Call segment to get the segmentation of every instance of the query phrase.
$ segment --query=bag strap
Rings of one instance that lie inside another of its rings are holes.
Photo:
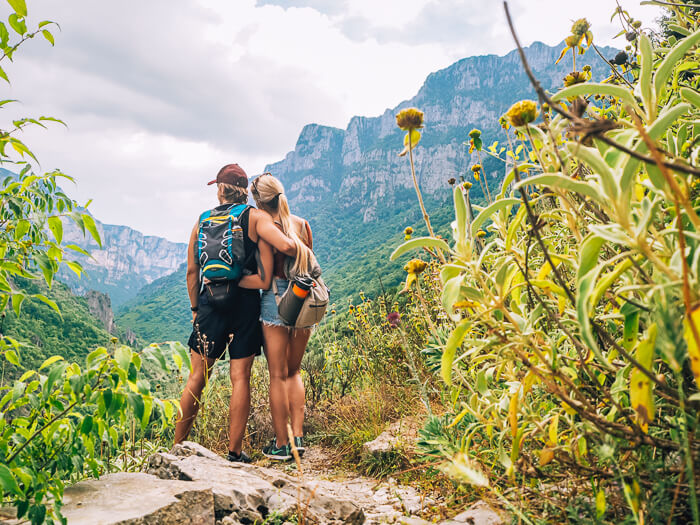
[[[281,299],[278,288],[276,284],[276,279],[273,278],[271,287],[275,297],[275,301],[278,306],[281,300]]]

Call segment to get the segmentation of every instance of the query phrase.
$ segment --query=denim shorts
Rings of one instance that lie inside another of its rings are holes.
[[[279,326],[287,328],[291,330],[305,330],[313,328],[312,326],[306,327],[297,327],[287,324],[280,318],[275,293],[272,287],[268,290],[262,291],[261,301],[260,320],[263,325],[272,326]],[[274,279],[277,287],[277,291],[280,297],[284,294],[290,284],[289,280],[275,277]]]
[[[290,328],[291,326],[286,324],[279,316],[278,311],[278,306],[272,286],[270,289],[262,291],[260,320],[264,325],[281,326]],[[281,297],[289,286],[289,281],[285,279],[274,277],[278,292]]]

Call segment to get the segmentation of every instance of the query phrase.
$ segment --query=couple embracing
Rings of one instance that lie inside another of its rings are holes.
[[[312,327],[291,327],[279,316],[277,302],[289,285],[290,274],[308,274],[314,261],[311,229],[307,221],[291,214],[280,180],[266,173],[253,180],[249,188],[257,207],[248,206],[248,176],[237,163],[223,166],[211,184],[216,184],[219,206],[203,213],[192,231],[188,245],[187,285],[193,318],[193,330],[189,340],[192,368],[180,401],[180,411],[175,430],[175,444],[186,439],[194,423],[202,393],[214,363],[229,350],[232,389],[229,410],[229,461],[249,462],[250,458],[241,450],[250,408],[250,377],[253,361],[264,343],[270,378],[270,405],[275,435],[262,453],[271,459],[288,460],[292,458],[287,426],[290,421],[297,450],[303,455],[303,428],[305,392],[299,369]],[[214,238],[217,224],[225,229],[223,240]],[[238,264],[233,266],[228,258],[227,253],[237,256]]]

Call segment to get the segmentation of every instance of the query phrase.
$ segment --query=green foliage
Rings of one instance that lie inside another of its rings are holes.
[[[28,125],[45,127],[43,122],[57,119],[43,118],[18,120],[0,130],[0,163],[18,166],[19,176],[3,170],[3,184],[0,193],[0,306],[5,332],[0,338],[0,359],[3,363],[3,379],[0,383],[0,486],[2,501],[16,507],[17,518],[34,524],[65,522],[60,511],[65,484],[89,475],[96,476],[114,467],[123,469],[139,465],[128,460],[126,452],[128,428],[132,445],[139,434],[153,436],[166,430],[177,409],[176,401],[163,401],[152,395],[150,383],[144,374],[146,361],[163,374],[171,374],[171,369],[161,348],[153,344],[140,353],[116,344],[115,337],[110,348],[100,346],[83,358],[70,362],[64,357],[75,358],[84,353],[83,344],[92,345],[108,335],[90,322],[84,301],[75,300],[62,285],[52,287],[55,274],[63,262],[79,276],[83,272],[80,264],[67,258],[69,252],[85,253],[78,246],[62,245],[64,221],[71,221],[101,244],[94,220],[58,187],[60,178],[72,179],[57,171],[41,175],[34,174],[32,162],[37,160],[25,143],[14,137]],[[40,22],[33,33],[27,29],[27,7],[24,0],[7,0],[14,11],[7,20],[14,34],[0,21],[0,59],[11,59],[21,44],[39,33],[53,45],[53,36],[47,28],[52,22]],[[171,343],[172,359],[178,368],[189,365],[189,353],[181,344]],[[38,344],[61,353],[41,360]],[[125,447],[121,460],[112,461],[120,447]],[[17,340],[26,338],[36,346],[21,345]],[[10,81],[0,68],[0,77]],[[5,99],[0,106],[13,102]],[[27,321],[21,314],[32,315]],[[25,369],[23,363],[35,366]]]
[[[700,373],[700,193],[697,139],[700,108],[696,96],[700,82],[697,72],[698,21],[683,9],[674,9],[674,25],[687,28],[686,36],[663,43],[654,42],[628,19],[629,27],[639,42],[635,67],[624,66],[602,84],[580,83],[554,95],[553,110],[544,114],[542,125],[525,124],[509,130],[506,157],[493,146],[488,153],[511,164],[511,173],[494,199],[474,217],[467,211],[471,206],[469,189],[455,192],[456,222],[450,260],[441,267],[442,302],[453,329],[442,348],[441,369],[454,409],[450,426],[431,419],[424,431],[422,448],[451,457],[441,468],[453,478],[492,490],[511,510],[524,517],[502,492],[508,486],[527,487],[520,496],[534,514],[557,521],[587,515],[589,520],[619,522],[628,511],[630,523],[675,518],[700,523],[696,492],[698,445],[691,437],[697,432]],[[595,513],[578,510],[583,501],[568,493],[552,493],[546,487],[564,477],[589,501],[596,501]],[[461,428],[461,441],[448,438],[455,428]],[[572,114],[571,107],[585,108],[584,113]],[[433,346],[425,356],[437,360]]]
[[[143,361],[149,360],[159,364],[168,371],[162,349],[154,345],[139,353],[123,346],[114,346],[110,349],[100,347],[90,353],[83,364],[69,363],[59,356],[49,357],[37,370],[28,370],[17,380],[0,388],[0,480],[3,498],[16,506],[18,518],[27,517],[32,523],[53,522],[61,519],[60,508],[65,483],[90,475],[97,476],[111,468],[111,459],[116,455],[132,421],[144,432],[163,432],[177,409],[176,401],[163,401],[150,394],[150,384],[142,375]],[[188,360],[188,352],[180,345],[171,345],[174,359],[182,364]],[[12,351],[5,342],[0,342],[0,347],[6,354]]]

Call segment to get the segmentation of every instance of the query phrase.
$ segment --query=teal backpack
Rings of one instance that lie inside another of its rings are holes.
[[[215,208],[202,213],[199,220],[197,258],[203,277],[212,281],[239,280],[242,275],[246,260],[243,230],[240,221],[241,215],[250,207],[246,204],[235,204],[221,211]]]

